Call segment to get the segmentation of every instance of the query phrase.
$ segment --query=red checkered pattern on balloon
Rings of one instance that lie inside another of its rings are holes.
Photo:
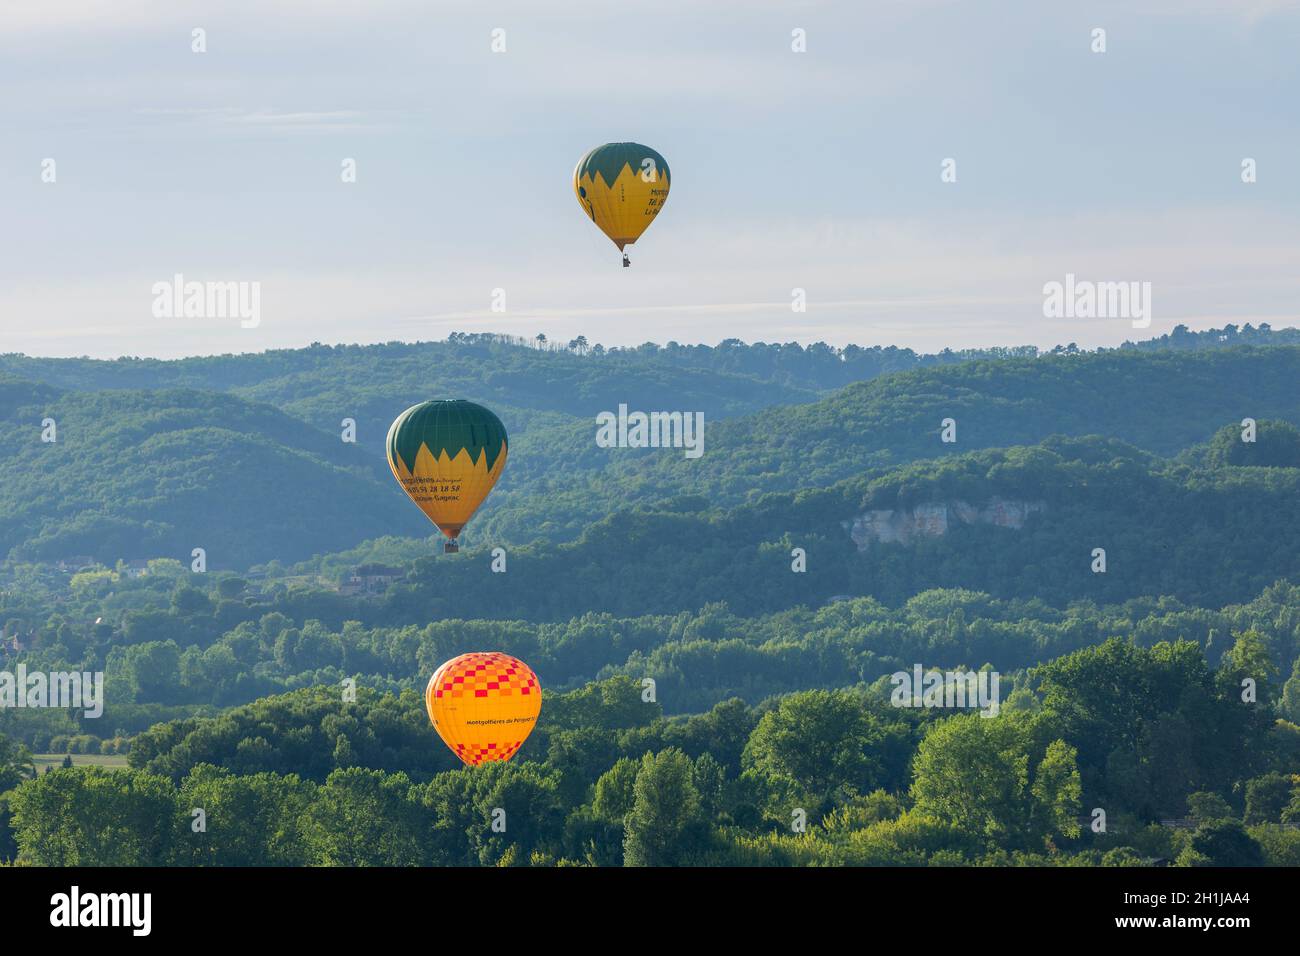
[[[435,697],[448,696],[452,698],[500,696],[529,696],[538,692],[536,676],[526,664],[508,655],[495,653],[477,653],[468,655],[445,670],[434,692]]]
[[[516,741],[512,743],[499,746],[494,743],[480,746],[457,744],[455,748],[458,757],[469,764],[476,765],[487,762],[508,760],[522,746],[522,741]]]

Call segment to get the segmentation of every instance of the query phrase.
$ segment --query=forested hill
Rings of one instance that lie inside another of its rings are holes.
[[[721,601],[745,615],[824,605],[845,597],[869,597],[893,606],[932,588],[965,588],[1007,599],[1039,600],[1058,608],[1077,601],[1118,602],[1161,594],[1202,606],[1220,606],[1247,599],[1278,580],[1300,581],[1300,466],[1194,465],[1164,460],[1113,440],[1052,438],[1036,446],[982,450],[944,460],[918,462],[814,491],[772,494],[732,509],[714,509],[692,498],[654,509],[620,511],[593,523],[574,543],[539,543],[507,548],[505,573],[493,573],[489,544],[469,546],[457,556],[434,555],[429,545],[412,549],[430,556],[401,560],[384,586],[372,594],[346,595],[327,590],[278,590],[271,604],[222,603],[216,617],[231,627],[244,615],[280,611],[297,620],[315,619],[337,629],[352,620],[382,626],[462,618],[502,621],[560,621],[596,611],[626,616],[695,612]],[[167,639],[176,629],[167,619],[145,617],[127,627],[131,643]],[[1285,423],[1263,421],[1260,442],[1284,448],[1300,447],[1300,433]]]
[[[1111,352],[996,361],[980,360],[942,368],[904,372],[849,386],[816,403],[778,408],[719,423],[708,433],[709,453],[697,461],[684,461],[682,456],[656,455],[651,462],[623,462],[621,473],[647,476],[653,483],[722,500],[738,500],[756,492],[820,486],[881,466],[984,448],[1034,443],[1051,434],[1096,435],[1117,439],[1165,456],[1208,438],[1220,425],[1250,417],[1300,421],[1300,347],[1264,349],[1248,348],[1191,353]],[[956,424],[956,442],[941,443],[942,421],[950,417]]]
[[[1221,426],[1248,418],[1300,422],[1300,347],[1238,348],[1190,352],[1134,351],[1060,355],[1029,359],[976,360],[952,366],[892,374],[846,387],[820,402],[776,408],[715,423],[706,430],[705,454],[694,461],[672,452],[604,451],[594,447],[590,422],[547,429],[545,446],[564,455],[565,468],[537,470],[535,479],[512,486],[483,521],[479,532],[503,541],[529,541],[528,528],[543,520],[550,539],[569,540],[599,516],[633,503],[668,502],[682,496],[703,499],[714,506],[731,506],[769,492],[818,488],[908,462],[963,454],[973,449],[1034,444],[1051,435],[1106,436],[1167,457],[1210,438]],[[942,422],[950,417],[956,424],[956,442],[941,442]]]
[[[805,394],[737,373],[677,368],[655,356],[643,360],[644,410],[706,411],[704,457],[688,460],[680,450],[598,449],[592,417],[556,410],[539,412],[496,406],[512,436],[510,463],[500,484],[471,528],[471,541],[517,545],[537,540],[570,541],[627,508],[731,508],[768,492],[823,488],[913,461],[945,458],[981,448],[1036,444],[1050,435],[1102,435],[1169,457],[1208,440],[1218,428],[1247,418],[1300,422],[1300,346],[1138,350],[970,361],[890,374],[848,386],[823,399],[714,420],[707,408],[751,407],[772,394]],[[414,345],[401,395],[387,394],[384,376],[295,373],[228,392],[187,388],[85,390],[0,377],[0,556],[49,560],[85,554],[103,561],[186,555],[203,546],[218,568],[241,568],[275,559],[289,563],[386,535],[425,537],[430,529],[388,475],[381,444],[389,421],[413,400],[442,393],[440,385],[416,385],[421,369],[433,379]],[[607,410],[638,402],[625,372],[608,371],[552,380],[553,404]],[[482,392],[526,397],[508,382],[519,370],[466,361],[451,364],[455,392],[491,404]],[[597,358],[470,342],[455,349],[505,350],[523,362],[554,362],[559,369],[599,369],[602,362],[635,363],[637,352]],[[195,361],[195,370],[272,362],[270,354]],[[943,444],[938,433],[945,417],[956,421],[956,443]],[[340,441],[344,417],[357,419],[357,443]],[[45,418],[57,422],[57,442],[40,441]],[[116,363],[88,364],[92,378]],[[173,375],[187,363],[156,363]]]
[[[589,527],[575,543],[512,549],[508,575],[484,574],[489,559],[484,550],[468,561],[418,560],[410,579],[389,593],[392,613],[404,618],[455,616],[459,607],[474,607],[476,616],[556,618],[590,609],[633,614],[695,609],[719,599],[739,608],[769,611],[801,604],[817,606],[837,595],[868,595],[893,603],[934,586],[973,588],[1004,597],[1041,598],[1057,606],[1076,600],[1118,600],[1163,593],[1208,605],[1240,600],[1280,578],[1300,578],[1300,467],[1227,467],[1198,469],[1175,465],[1113,440],[1053,438],[1035,446],[972,452],[939,462],[923,461],[815,491],[776,494],[727,510],[708,509],[699,499],[684,499],[658,510],[617,513]],[[1285,446],[1297,439],[1289,424],[1265,423]],[[795,547],[806,552],[807,571],[792,573]],[[1106,549],[1105,572],[1091,569],[1094,548]]]
[[[177,389],[77,393],[0,381],[0,393],[17,398],[0,416],[0,551],[27,558],[52,560],[82,554],[111,564],[119,558],[182,557],[195,547],[207,548],[221,566],[336,549],[340,542],[373,536],[374,528],[401,529],[408,515],[402,501],[377,481],[376,473],[350,446],[274,408],[219,393]],[[41,441],[42,420],[54,421],[54,442]]]

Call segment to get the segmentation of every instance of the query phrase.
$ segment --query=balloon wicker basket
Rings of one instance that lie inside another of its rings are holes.
[[[448,554],[459,553],[459,546],[457,542],[453,540],[449,540],[444,543],[444,553]]]

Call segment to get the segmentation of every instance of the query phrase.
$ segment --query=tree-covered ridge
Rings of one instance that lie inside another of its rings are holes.
[[[1218,430],[1208,442],[1190,448],[1180,457],[1191,463],[1215,467],[1300,468],[1300,429],[1286,421],[1261,420],[1244,427],[1240,424],[1228,425]],[[1251,441],[1243,441],[1243,433],[1253,432]]]
[[[0,553],[19,559],[55,560],[79,554],[105,561],[188,555],[194,547],[204,547],[217,567],[241,567],[275,558],[301,558],[334,548],[338,541],[368,538],[377,527],[395,531],[417,526],[401,503],[400,490],[378,483],[370,463],[352,447],[273,408],[218,393],[185,390],[68,392],[37,386],[23,390],[16,404],[0,411]],[[54,442],[42,441],[43,420],[54,421]]]
[[[445,341],[332,346],[315,343],[306,348],[166,360],[134,357],[107,360],[83,358],[43,358],[14,353],[0,354],[0,374],[83,390],[180,387],[227,391],[262,389],[261,399],[280,405],[308,393],[325,394],[346,379],[366,381],[390,392],[428,388],[431,378],[461,390],[478,382],[491,390],[474,392],[484,399],[585,415],[594,410],[565,404],[607,391],[599,382],[611,377],[630,389],[629,401],[641,399],[637,392],[667,369],[694,370],[708,374],[695,379],[697,389],[715,383],[715,391],[733,393],[743,380],[798,390],[810,395],[893,372],[986,359],[1033,357],[1041,353],[1035,346],[950,350],[928,355],[899,347],[755,342],[727,339],[715,346],[645,343],[639,346],[608,348],[581,335],[568,343],[489,333],[454,333]],[[1300,345],[1300,329],[1247,325],[1193,332],[1182,326],[1151,340],[1124,343],[1120,351],[1205,351],[1244,345]],[[1074,344],[1051,349],[1051,354],[1079,354]],[[788,403],[793,398],[776,394],[768,404]],[[681,394],[684,378],[671,385]]]
[[[558,545],[542,542],[508,549],[508,574],[489,573],[491,543],[473,545],[456,560],[426,556],[397,571],[399,581],[380,594],[357,597],[328,593],[292,598],[317,606],[322,620],[408,621],[459,617],[471,606],[503,619],[559,620],[593,610],[628,616],[694,610],[721,599],[749,614],[824,603],[836,596],[872,596],[893,604],[932,587],[963,587],[1006,597],[1038,597],[1058,606],[1080,598],[1111,602],[1164,593],[1192,603],[1219,605],[1243,599],[1278,579],[1300,576],[1300,544],[1291,531],[1300,515],[1300,469],[1281,467],[1203,466],[1160,459],[1113,440],[1054,438],[1030,447],[984,450],[913,464],[821,489],[770,495],[731,509],[712,509],[702,499],[686,497],[614,513],[591,524],[576,541]],[[855,521],[873,511],[911,522],[922,507],[950,512],[946,528],[900,540],[856,536]],[[960,520],[955,516],[1000,502],[1029,506],[1023,526]],[[277,511],[255,496],[249,507],[266,506],[262,521],[289,531],[304,513],[291,507]],[[225,513],[214,515],[210,539],[237,549],[239,526]],[[327,485],[326,505],[343,513],[350,499]],[[807,555],[807,572],[792,572],[795,547]],[[1098,548],[1106,550],[1107,569],[1100,573],[1091,566]],[[340,514],[339,521],[360,522],[361,516]]]
[[[1189,352],[1131,351],[980,361],[894,374],[844,388],[827,399],[706,423],[705,455],[693,461],[674,451],[597,448],[593,418],[495,407],[514,440],[508,469],[465,540],[517,545],[539,539],[567,542],[629,505],[678,511],[689,500],[725,508],[774,491],[818,488],[913,461],[1014,444],[1035,444],[1052,434],[1104,434],[1166,456],[1209,441],[1215,429],[1250,419],[1300,422],[1300,347],[1236,348]],[[215,567],[241,568],[275,558],[290,562],[351,547],[383,534],[424,536],[425,522],[404,500],[384,465],[383,436],[404,405],[364,376],[329,385],[330,375],[312,378],[314,426],[273,406],[232,395],[188,390],[82,392],[5,379],[0,416],[0,554],[52,560],[85,553],[107,561],[187,554],[196,546],[207,547]],[[589,400],[593,408],[615,409],[628,394],[606,382],[610,390]],[[372,389],[356,413],[333,389]],[[60,426],[57,444],[41,443],[41,422],[49,416]],[[357,443],[340,441],[344,417],[357,421]],[[676,391],[658,396],[669,409],[695,399]],[[939,441],[944,418],[956,420],[956,443]],[[710,372],[711,385],[724,395],[729,387]],[[557,360],[582,364],[588,359],[571,354]],[[483,343],[463,348],[507,348]]]
[[[967,587],[1003,596],[1039,597],[1055,604],[1081,599],[1116,601],[1147,594],[1170,594],[1191,602],[1226,603],[1253,593],[1280,577],[1300,575],[1300,546],[1290,532],[1300,514],[1300,470],[1245,468],[1195,469],[1166,462],[1115,441],[1055,438],[1027,448],[993,449],[904,466],[874,477],[792,494],[772,494],[733,509],[710,509],[697,499],[682,499],[658,508],[619,512],[588,527],[577,541],[557,546],[542,544],[511,549],[509,575],[482,574],[486,554],[463,562],[422,559],[385,600],[402,614],[438,617],[456,613],[460,601],[498,609],[503,616],[553,619],[591,609],[630,614],[697,608],[721,598],[735,607],[762,610],[823,603],[834,595],[872,595],[892,603],[932,587]],[[904,510],[918,503],[982,506],[995,499],[1027,500],[1044,505],[1019,528],[951,521],[945,534],[919,535],[911,542],[855,541],[849,527],[855,517],[874,509]],[[1107,550],[1109,571],[1095,574],[1089,564],[1094,547]],[[807,573],[791,573],[792,549],[805,549]]]
[[[761,361],[726,362],[729,350],[720,349],[717,361],[675,361],[676,349],[647,348],[593,352],[584,344],[568,349],[534,348],[523,340],[489,336],[454,336],[447,342],[400,343],[367,346],[343,345],[172,360],[122,358],[114,360],[32,358],[20,355],[0,355],[0,373],[65,388],[91,391],[109,389],[189,388],[228,392],[253,401],[266,402],[321,427],[332,428],[338,415],[351,412],[361,423],[374,402],[403,409],[427,399],[464,397],[495,408],[499,406],[588,417],[605,408],[606,395],[621,392],[627,402],[659,408],[675,398],[716,418],[784,402],[805,401],[854,379],[827,348],[827,360],[795,362],[797,374]],[[890,370],[886,362],[876,371],[863,365],[858,377]],[[834,377],[819,381],[824,369],[836,371]]]
[[[822,486],[884,466],[983,448],[1036,443],[1049,435],[1104,435],[1161,455],[1173,455],[1192,444],[1208,440],[1213,430],[1246,417],[1300,422],[1300,348],[1241,348],[1198,352],[1110,352],[1023,359],[973,361],[947,367],[899,373],[848,386],[816,403],[776,408],[716,424],[708,434],[708,453],[696,462],[669,455],[645,456],[612,464],[619,479],[704,495],[721,504],[768,491]],[[956,442],[941,442],[942,422],[950,418],[956,422]]]
[[[1167,457],[1210,439],[1216,429],[1249,418],[1300,423],[1300,347],[1238,348],[1186,352],[1130,350],[1024,359],[974,360],[945,367],[892,374],[845,387],[819,402],[781,407],[707,424],[704,456],[695,460],[655,450],[595,450],[588,440],[591,426],[581,423],[547,429],[548,447],[566,449],[577,466],[565,469],[563,482],[515,485],[482,521],[480,531],[503,541],[527,540],[522,531],[538,512],[544,515],[551,541],[575,537],[593,518],[629,501],[666,501],[690,495],[724,507],[772,492],[823,487],[856,476],[879,474],[902,463],[966,453],[973,449],[1036,444],[1050,435],[1105,435]],[[956,442],[941,441],[944,421],[955,421]]]

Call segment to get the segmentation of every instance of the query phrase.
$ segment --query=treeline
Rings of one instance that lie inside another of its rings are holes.
[[[1040,350],[1033,346],[951,350],[926,355],[904,347],[753,342],[727,339],[715,346],[647,343],[632,347],[607,346],[581,335],[569,340],[550,340],[543,334],[527,337],[487,333],[452,333],[446,341],[368,345],[325,345],[317,342],[306,348],[166,360],[134,357],[105,360],[82,358],[38,358],[15,353],[0,354],[0,372],[77,390],[191,388],[238,392],[257,389],[264,395],[299,397],[312,378],[379,376],[382,386],[409,385],[411,366],[440,368],[440,378],[459,389],[483,379],[464,359],[490,359],[493,365],[519,374],[552,376],[557,368],[579,368],[575,359],[587,359],[585,365],[624,374],[630,368],[654,365],[752,377],[767,383],[820,392],[888,373],[974,360],[1037,356]],[[1165,351],[1211,350],[1240,345],[1300,345],[1300,329],[1247,324],[1195,332],[1180,324],[1170,333],[1142,341],[1124,343],[1120,350]],[[1051,354],[1077,354],[1081,351],[1072,343],[1051,349]],[[496,396],[508,404],[519,404],[517,396],[505,391]],[[572,401],[573,395],[551,394],[550,401]]]
[[[168,606],[127,611],[119,623],[78,626],[59,613],[24,633],[31,646],[18,654],[0,654],[0,662],[11,671],[22,660],[30,671],[102,671],[106,674],[107,702],[103,718],[83,719],[63,711],[13,710],[0,712],[0,727],[38,751],[57,749],[50,741],[90,734],[107,739],[134,734],[152,723],[199,707],[225,707],[315,684],[336,685],[348,676],[384,690],[418,689],[440,663],[468,649],[490,647],[528,660],[549,687],[564,688],[613,673],[656,680],[663,705],[672,713],[700,711],[731,695],[755,699],[806,688],[841,686],[845,680],[868,682],[918,662],[944,667],[989,665],[1009,673],[1119,634],[1145,645],[1180,637],[1196,641],[1217,664],[1233,632],[1251,629],[1262,635],[1276,669],[1287,679],[1300,655],[1300,588],[1284,581],[1265,588],[1252,601],[1210,609],[1167,597],[1138,598],[1109,606],[1087,599],[1057,609],[1036,598],[997,598],[986,592],[956,589],[924,591],[892,607],[870,597],[759,614],[715,601],[696,611],[630,616],[588,611],[556,622],[451,618],[425,623],[367,623],[344,616],[318,617],[331,603],[316,607],[307,593],[275,610],[207,593],[181,579]],[[1286,715],[1300,721],[1300,679],[1290,689]],[[241,582],[225,578],[228,594]]]
[[[653,680],[659,708],[671,714],[701,713],[732,697],[759,700],[808,688],[878,687],[887,675],[914,667],[990,668],[1003,674],[1008,688],[1038,664],[1119,635],[1141,648],[1182,638],[1196,642],[1209,662],[1220,666],[1240,633],[1253,634],[1277,716],[1300,723],[1300,588],[1279,583],[1248,604],[1211,611],[1167,599],[1142,599],[1107,608],[1084,602],[1061,612],[1036,601],[1002,601],[975,592],[939,591],[920,594],[894,610],[867,598],[753,618],[714,604],[701,612],[627,619],[591,613],[562,624],[452,620],[423,625],[369,628],[353,621],[334,632],[316,620],[300,625],[277,613],[238,626],[204,649],[194,644],[182,650],[170,637],[107,650],[107,705],[103,717],[89,720],[58,709],[0,711],[0,730],[37,752],[64,749],[98,753],[97,734],[146,763],[164,749],[150,740],[182,741],[186,756],[241,770],[274,769],[282,755],[267,728],[287,721],[266,716],[294,695],[227,711],[216,720],[199,716],[168,721],[187,712],[215,713],[211,706],[237,704],[288,688],[310,686],[336,688],[306,699],[317,709],[294,721],[296,739],[319,738],[314,761],[294,758],[298,771],[320,777],[330,769],[337,733],[326,733],[334,704],[348,676],[364,687],[417,693],[439,663],[469,648],[492,647],[528,660],[551,691],[580,686],[593,676],[622,676],[638,685]],[[450,756],[425,746],[429,732],[418,705],[386,720],[385,744],[378,751],[370,738],[348,740],[348,752],[367,754],[368,767],[432,772]],[[28,669],[63,669],[64,647],[55,642],[26,657]],[[77,669],[103,667],[92,658]]]
[[[1296,865],[1300,858],[1300,726],[1277,718],[1278,686],[1260,636],[1239,633],[1216,670],[1193,642],[1162,642],[1147,649],[1118,639],[1074,652],[1029,670],[995,716],[894,707],[887,682],[846,690],[808,690],[750,706],[732,698],[697,716],[668,718],[636,680],[616,678],[545,698],[541,722],[513,763],[457,770],[427,724],[418,694],[379,695],[363,690],[349,703],[338,689],[319,688],[268,700],[216,717],[163,724],[136,738],[130,769],[64,768],[21,782],[3,798],[0,837],[18,861],[40,865],[796,865],[1135,864],[1165,858],[1183,865]],[[1185,831],[1158,825],[1167,818],[1191,820]],[[1259,696],[1245,701],[1240,689],[1250,677]]]

